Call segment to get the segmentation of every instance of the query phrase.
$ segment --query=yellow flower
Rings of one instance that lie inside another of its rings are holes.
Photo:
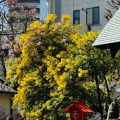
[[[50,110],[52,107],[53,106],[47,105],[47,109]]]
[[[36,82],[36,86],[40,86],[40,81],[38,80],[36,80],[35,84]]]
[[[63,23],[65,21],[70,21],[71,19],[70,15],[62,15],[62,19]]]
[[[36,21],[31,24],[30,23],[30,28],[37,28],[42,25],[41,24],[38,20]],[[29,29],[28,28],[28,30],[29,30]]]
[[[20,58],[15,58],[15,60],[18,64],[21,60]]]
[[[82,27],[82,25],[80,24],[76,24],[78,25],[74,25],[73,28],[76,29],[81,29]]]
[[[7,73],[8,76],[12,76],[13,72],[12,70],[8,70]]]
[[[37,117],[40,117],[42,113],[41,110],[37,110],[35,113],[36,118]]]
[[[47,18],[46,19],[47,24],[48,23],[53,21],[58,17],[54,14],[49,14]]]
[[[21,112],[21,116],[24,117],[25,117],[25,110],[22,110]]]
[[[50,100],[49,99],[46,103],[46,105],[49,105],[50,104]]]
[[[9,67],[11,67],[13,63],[12,64],[12,60],[7,60],[6,62]]]

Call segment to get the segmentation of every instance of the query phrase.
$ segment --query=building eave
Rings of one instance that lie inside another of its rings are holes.
[[[15,94],[17,93],[17,91],[10,87],[1,82],[0,83],[0,93]]]
[[[10,94],[13,95],[18,93],[16,92],[12,92],[0,91],[0,93],[5,94]]]
[[[112,56],[114,57],[117,52],[120,48],[120,34],[119,36],[120,32],[120,9],[119,9],[110,20],[103,29],[102,31],[93,44],[93,46],[98,48],[101,49],[110,49]]]

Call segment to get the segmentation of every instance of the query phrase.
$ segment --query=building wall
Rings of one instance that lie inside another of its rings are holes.
[[[2,110],[3,113],[5,111],[5,116],[9,116],[10,115],[10,109],[11,109],[11,106],[10,106],[10,101],[12,97],[10,94],[4,94],[4,93],[0,93],[0,111],[1,109],[4,109]],[[3,111],[3,110],[5,110]],[[1,117],[1,116],[0,117]],[[0,119],[1,119],[1,118]]]
[[[86,8],[96,7],[99,6],[100,10],[100,20],[99,24],[90,25],[92,29],[92,30],[96,31],[98,30],[102,30],[105,25],[106,25],[107,21],[104,17],[105,11],[106,13],[105,8],[111,9],[109,10],[112,10],[113,15],[114,14],[116,10],[112,9],[110,5],[109,6],[106,0],[51,0],[51,2],[49,4],[49,13],[55,13],[58,17],[56,21],[60,21],[62,13],[63,14],[69,14],[72,16],[70,17],[73,18],[73,12],[75,10],[80,10],[80,24],[82,24],[85,30],[86,28],[87,30],[86,19]],[[73,24],[73,19],[72,19],[71,23],[72,26]]]
[[[43,21],[44,21],[47,16],[48,12],[48,7],[46,1],[47,0],[40,0],[40,6],[39,4],[40,12],[40,20]]]

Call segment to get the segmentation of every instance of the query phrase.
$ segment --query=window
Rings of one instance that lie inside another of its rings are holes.
[[[18,0],[18,3],[26,3],[24,2],[33,3],[40,3],[40,0]]]
[[[73,11],[73,25],[76,24],[80,24],[80,10],[77,10]]]
[[[91,8],[88,8],[87,10],[86,21],[87,25],[92,24],[99,23],[99,7],[95,7]]]

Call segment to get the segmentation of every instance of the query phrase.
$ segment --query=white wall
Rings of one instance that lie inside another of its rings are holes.
[[[10,114],[10,110],[11,106],[10,105],[10,101],[12,97],[10,94],[8,94],[0,93],[0,108],[2,105],[2,107],[5,111],[5,116],[9,116]],[[0,117],[0,119],[1,119],[1,118]]]
[[[86,22],[86,8],[96,7],[99,6],[100,8],[100,23],[98,24],[91,25],[92,30],[96,31],[98,30],[102,30],[105,25],[106,25],[107,21],[104,17],[103,13],[104,15],[106,11],[105,12],[105,8],[108,8],[112,10],[112,13],[115,13],[116,10],[112,9],[110,6],[109,4],[108,6],[107,0],[51,0],[51,2],[49,4],[49,13],[53,13],[57,14],[58,18],[57,21],[60,21],[62,13],[63,14],[70,14],[72,19],[73,17],[73,10],[80,10],[80,22],[83,26],[86,30],[87,29]],[[73,25],[73,19],[71,22],[71,25]],[[83,10],[80,9],[83,8]]]

